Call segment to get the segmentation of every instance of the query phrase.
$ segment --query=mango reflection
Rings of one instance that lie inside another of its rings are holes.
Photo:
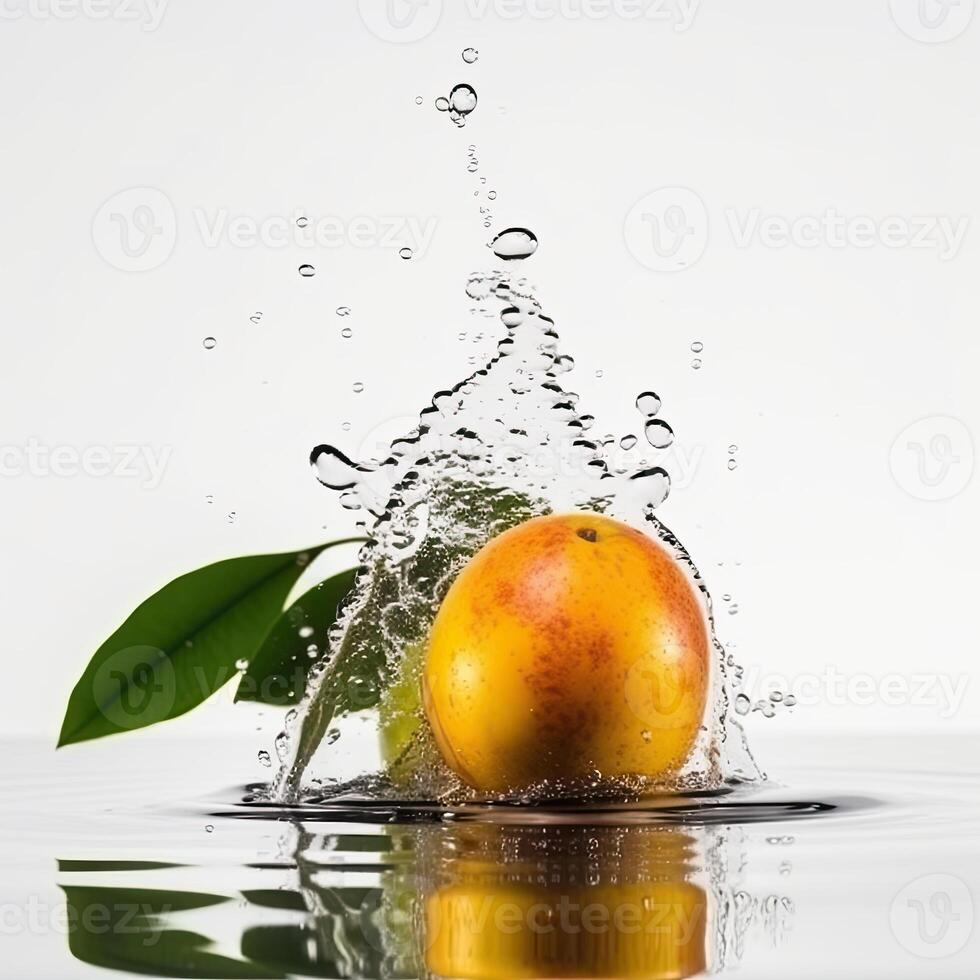
[[[481,825],[425,831],[420,848],[423,872],[421,936],[425,966],[434,976],[486,980],[494,978],[646,978],[660,980],[690,977],[706,970],[707,897],[696,881],[696,851],[694,838],[669,828],[508,827]]]

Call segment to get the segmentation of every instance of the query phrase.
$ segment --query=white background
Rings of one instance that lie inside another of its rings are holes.
[[[3,627],[0,733],[55,739],[68,693],[92,652],[139,601],[179,573],[231,555],[296,549],[349,533],[352,522],[308,471],[310,447],[327,440],[355,453],[376,426],[417,413],[433,393],[466,376],[475,347],[456,335],[487,328],[468,314],[465,274],[491,265],[466,151],[474,143],[494,201],[494,228],[528,225],[542,244],[526,267],[578,368],[567,379],[603,432],[638,431],[635,394],[654,387],[693,467],[661,511],[695,557],[716,597],[730,593],[739,615],[720,602],[719,632],[760,685],[762,676],[871,678],[879,694],[840,697],[825,687],[814,705],[749,723],[753,732],[970,728],[980,719],[975,613],[980,574],[980,482],[970,479],[979,411],[980,228],[972,227],[980,205],[980,21],[958,22],[973,0],[949,15],[958,35],[940,44],[932,28],[915,29],[913,0],[862,2],[704,1],[690,25],[622,16],[631,4],[429,5],[391,42],[369,31],[354,2],[170,1],[156,30],[144,2],[98,20],[76,4],[2,0],[0,193],[0,441],[10,470],[33,438],[46,447],[134,447],[169,456],[162,480],[28,471],[0,476],[0,621]],[[943,260],[934,248],[737,245],[728,221],[754,210],[789,221],[834,209],[852,219],[930,216],[971,222],[957,255]],[[429,249],[404,262],[391,247],[209,246],[197,223],[223,213],[255,219],[399,216],[438,223]],[[629,212],[645,194],[678,185],[698,195],[708,220],[702,255],[680,272],[645,268],[643,243],[623,232]],[[177,231],[172,256],[147,271],[122,271],[103,256],[113,241],[95,219],[106,201],[129,188],[157,188],[173,205]],[[914,686],[918,674],[967,686],[962,704],[886,704],[879,690],[891,674]],[[254,728],[249,711],[223,697],[168,727],[175,735]],[[432,102],[462,80],[476,87],[481,102],[461,131]],[[927,449],[927,482],[917,481],[909,441]],[[930,456],[933,436],[950,438],[948,466]],[[702,370],[691,370],[691,342],[703,342]],[[470,44],[481,54],[471,67],[459,55]],[[737,470],[727,470],[728,445],[737,444]],[[318,269],[312,280],[296,273],[304,261]]]

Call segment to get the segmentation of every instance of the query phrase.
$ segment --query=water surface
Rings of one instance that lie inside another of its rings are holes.
[[[157,738],[83,746],[56,754],[40,744],[8,744],[2,818],[4,945],[15,962],[32,965],[24,976],[70,978],[114,973],[190,977],[638,976],[669,977],[735,973],[747,977],[976,978],[980,964],[980,937],[974,929],[974,902],[980,880],[980,777],[976,764],[977,738],[905,737],[761,739],[760,755],[779,780],[751,790],[657,801],[655,806],[461,808],[369,806],[355,803],[294,809],[248,804],[249,789],[260,777],[245,746],[229,740],[210,745]]]

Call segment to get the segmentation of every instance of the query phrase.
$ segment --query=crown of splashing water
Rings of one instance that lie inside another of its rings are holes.
[[[484,366],[451,388],[436,393],[411,432],[393,442],[381,459],[353,460],[337,446],[321,444],[310,455],[315,474],[322,484],[341,493],[343,506],[361,513],[360,523],[371,536],[361,555],[364,569],[331,635],[328,652],[312,671],[305,699],[277,743],[282,765],[274,790],[279,799],[294,795],[335,711],[340,660],[345,678],[378,692],[366,700],[374,704],[400,671],[406,649],[423,643],[445,592],[462,566],[485,542],[508,527],[537,514],[575,510],[601,512],[636,525],[644,524],[685,565],[704,598],[708,622],[712,622],[710,599],[684,547],[654,516],[671,488],[666,470],[629,456],[637,440],[593,439],[588,433],[594,420],[579,410],[579,396],[559,383],[575,362],[560,352],[555,323],[543,313],[527,281],[508,269],[470,275],[466,295],[496,313],[503,328],[494,352]],[[728,778],[751,779],[759,776],[738,726],[728,711],[730,699],[724,654],[715,640],[717,667],[705,731],[679,784],[688,787],[715,787]],[[647,391],[636,400],[650,445],[661,448],[670,444],[674,433],[659,416],[660,398]],[[490,244],[496,255],[508,262],[534,254],[538,240],[527,228],[502,231]],[[416,784],[419,792],[436,796],[458,789],[437,766]]]

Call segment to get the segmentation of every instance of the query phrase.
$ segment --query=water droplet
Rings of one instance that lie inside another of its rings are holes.
[[[628,451],[634,448],[638,441],[637,437],[632,434],[628,434],[620,439],[620,445],[622,449]]]
[[[730,606],[728,610],[729,615],[737,615],[739,611],[738,603],[735,603]]]
[[[236,670],[241,671],[247,670],[249,665],[249,661],[245,658],[239,658],[235,664]]]
[[[227,522],[231,524],[235,522],[237,518],[237,514],[235,511],[231,511],[227,516]]]
[[[703,343],[699,341],[696,341],[691,344],[690,348],[693,353],[697,354],[703,352]]]
[[[738,694],[735,699],[735,709],[736,713],[743,716],[748,714],[751,708],[751,703],[749,698],[744,694]]]
[[[797,704],[797,700],[795,696],[791,694],[787,694],[784,698],[783,702],[786,707],[793,707]]]
[[[654,467],[639,471],[631,477],[631,481],[642,481],[647,503],[646,508],[647,512],[663,503],[669,494],[670,488],[670,477],[662,467]]]
[[[204,830],[209,834],[213,833],[215,827],[211,824],[206,824]]]
[[[495,190],[490,190],[492,191],[489,191],[487,196],[491,200],[495,200],[497,197],[497,193]]]
[[[216,339],[210,335],[203,340],[203,345],[205,349],[210,350],[215,348],[216,344]]]
[[[271,766],[271,754],[266,750],[259,750],[257,757],[259,762],[262,766],[267,768]]]
[[[641,414],[647,417],[655,416],[660,410],[662,406],[662,401],[658,395],[651,391],[647,391],[638,396],[635,403],[637,408]]]
[[[206,502],[209,504],[213,504],[214,500],[214,496],[210,494],[206,495]]]
[[[358,394],[364,392],[364,384],[361,382],[355,382],[352,386],[353,392]]]
[[[449,107],[458,118],[461,123],[464,117],[473,111],[477,104],[477,95],[474,89],[468,84],[462,83],[457,85],[451,90],[449,98]]]
[[[348,421],[343,421],[341,427],[343,431],[351,431],[351,423]]]
[[[462,52],[462,60],[468,64],[474,64],[478,59],[478,51],[471,47],[467,47]]]
[[[308,625],[303,625],[298,631],[298,635],[302,638],[307,638],[311,637],[314,633],[314,628]]]
[[[418,96],[415,99],[415,103],[420,106],[423,102],[423,98],[422,96]]]
[[[261,320],[263,315],[261,311],[259,311],[250,316],[250,321],[254,324],[258,324]]]
[[[650,743],[652,740],[652,733],[648,730],[642,730],[641,735],[644,742]]]
[[[691,367],[695,370],[699,370],[702,366],[702,360],[699,358],[694,358],[691,363]]]
[[[666,449],[671,445],[674,439],[674,434],[672,428],[664,421],[657,419],[653,419],[648,421],[645,427],[645,434],[648,441],[652,447],[659,449]]]
[[[334,743],[339,739],[341,734],[339,729],[333,728],[326,733],[324,740],[328,746]]]
[[[344,327],[341,331],[341,336],[345,339],[350,339],[352,336],[352,328],[348,327]]]
[[[535,235],[527,229],[521,228],[509,228],[497,235],[491,243],[491,248],[497,257],[506,260],[524,259],[534,254],[538,246],[538,241]]]
[[[440,97],[435,100],[435,107],[440,111],[448,111],[450,107],[450,103],[448,99],[444,97]]]
[[[736,469],[738,465],[736,459],[729,459],[727,465],[728,471],[732,471]]]
[[[322,445],[315,448],[311,456],[311,464],[314,468],[318,480],[329,488],[337,490],[348,490],[355,486],[360,474],[365,471],[334,446]]]
[[[601,379],[604,375],[604,371],[600,369],[595,371],[595,376],[597,379]]]
[[[407,260],[413,258],[413,250],[408,247],[402,247],[399,251],[399,255],[402,259]]]
[[[308,223],[308,217],[302,216],[297,219],[296,223],[298,227],[303,228],[307,227]]]
[[[338,316],[345,317],[350,315],[351,311],[350,307],[346,306],[340,306],[336,309],[336,313]]]
[[[302,277],[309,278],[314,276],[316,271],[312,265],[308,264],[299,265],[299,273]]]

